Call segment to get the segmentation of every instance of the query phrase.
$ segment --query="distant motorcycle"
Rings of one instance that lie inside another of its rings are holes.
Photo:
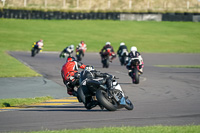
[[[106,52],[102,52],[104,53],[100,52],[100,54],[102,58],[102,62],[101,60],[103,67],[104,68],[108,68],[109,66],[109,62],[110,62],[113,55],[115,55],[115,53],[110,51],[112,50],[111,49],[107,49]]]
[[[77,46],[76,51],[76,57],[78,61],[81,61],[84,56],[84,52],[85,50],[80,47],[79,49]]]
[[[132,82],[136,84],[139,84],[139,79],[141,74],[139,70],[139,66],[140,62],[138,58],[133,58],[135,59],[131,59],[131,70],[132,70],[130,75],[132,79]]]
[[[93,100],[97,100],[100,105],[101,106],[105,108],[109,111],[116,111],[117,109],[126,108],[128,110],[133,110],[134,107],[132,103],[124,93],[121,87],[117,81],[116,82],[116,78],[112,78],[112,83],[113,89],[109,90],[108,89],[106,86],[95,80],[93,80],[91,81],[89,86],[87,86],[90,91],[93,95]],[[86,98],[83,95],[83,91],[79,91],[81,92],[80,95],[78,90],[78,96],[79,94],[80,98]],[[87,81],[83,80],[80,85],[86,84],[84,83]],[[81,88],[82,87],[78,88],[81,89]],[[84,99],[81,100],[84,101]]]
[[[32,45],[31,54],[32,58],[33,57],[41,51],[41,50],[37,44],[36,43],[35,41],[34,44]]]
[[[125,49],[124,49],[121,54],[120,56],[119,54],[119,59],[122,66],[125,65],[126,65],[126,61],[128,57],[128,51]]]

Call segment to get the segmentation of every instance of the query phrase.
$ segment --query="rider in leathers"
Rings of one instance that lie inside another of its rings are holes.
[[[125,53],[127,57],[128,55],[128,51],[127,47],[123,41],[122,43],[121,41],[120,46],[118,49],[117,53],[119,57],[120,62],[121,60],[121,59]],[[123,65],[122,63],[121,65]]]
[[[59,56],[61,57],[59,58],[63,57],[63,59],[66,55],[67,54],[70,56],[72,56],[72,54],[74,50],[74,45],[73,44],[69,46],[68,46],[63,50]]]
[[[93,66],[86,66],[84,70],[83,72],[82,70],[81,76],[82,74],[80,81],[81,79],[81,85],[83,92],[85,96],[85,108],[89,109],[93,108],[97,105],[99,105],[99,103],[95,100],[92,99],[92,95],[93,97],[94,95],[93,91],[90,90],[95,90],[93,89],[98,88],[99,85],[104,84],[106,85],[108,89],[112,89],[112,78],[113,76],[106,73],[101,73],[98,71],[94,70]],[[95,87],[90,87],[92,86],[97,86]]]
[[[67,62],[62,66],[61,75],[63,79],[63,83],[66,85],[67,89],[67,93],[70,95],[77,96],[77,92],[74,90],[74,86],[75,87],[79,85],[79,80],[76,79],[76,75],[78,74],[78,68],[84,69],[85,67],[85,65],[83,63],[79,62],[76,61],[74,57],[68,57],[67,60]]]
[[[86,49],[87,51],[87,45],[83,42],[85,41],[81,41],[77,47],[76,48],[76,52],[80,49],[84,50],[83,51],[83,56],[84,56]]]
[[[114,51],[113,47],[112,47],[110,42],[106,42],[106,45],[102,48],[100,52],[101,56],[101,61],[109,52],[107,51],[110,51],[112,57],[110,61],[111,63],[112,61],[112,60],[116,58],[116,53],[115,55]]]
[[[131,63],[134,58],[138,58],[140,62],[139,67],[139,71],[142,75],[143,71],[144,64],[143,59],[140,53],[138,52],[136,47],[134,46],[132,46],[130,50],[130,54],[129,52],[128,56],[129,60],[128,58],[127,63],[126,67],[129,71],[129,76],[131,76],[131,71],[132,73],[131,67]]]

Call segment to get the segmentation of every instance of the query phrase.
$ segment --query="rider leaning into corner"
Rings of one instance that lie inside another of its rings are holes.
[[[41,52],[43,47],[44,46],[43,41],[42,39],[41,39],[38,41],[37,41],[35,45],[38,47]]]
[[[73,44],[69,46],[66,47],[61,53],[63,53],[63,54],[68,54],[69,56],[71,56],[74,50],[74,45]],[[60,58],[61,58],[61,56],[63,56],[62,54],[60,54]],[[65,55],[64,55],[65,56]]]
[[[74,88],[79,85],[79,79],[76,78],[76,77],[78,74],[78,68],[85,69],[85,65],[83,63],[79,62],[76,61],[74,57],[68,57],[65,64],[62,66],[61,75],[63,79],[63,83],[66,85],[67,89],[67,93],[70,95],[76,96],[77,98],[77,90],[76,92]]]
[[[90,87],[90,85],[94,85],[95,84],[99,85],[99,83],[104,85],[105,84],[107,86],[108,90],[112,89],[112,80],[113,76],[106,73],[100,73],[100,72],[95,70],[93,66],[87,65],[84,70],[85,71],[82,71],[81,81],[82,83],[81,87],[85,96],[85,108],[89,109],[93,108],[98,105],[102,108],[97,101],[93,100],[92,98],[93,94],[88,87]]]
[[[144,64],[143,59],[140,53],[138,52],[136,47],[134,46],[132,46],[130,50],[130,54],[129,52],[128,57],[127,65],[126,66],[129,71],[129,77],[130,75],[132,70],[131,69],[131,61],[136,58],[138,58],[140,62],[139,66],[139,70],[142,75],[143,71],[143,68]]]
[[[106,42],[106,45],[102,48],[100,52],[102,60],[106,54],[107,56],[107,53],[111,53],[112,58],[111,59],[110,61],[111,63],[113,59],[116,58],[116,53],[115,55],[114,51],[113,47],[112,47],[110,42]]]
[[[81,41],[76,48],[76,52],[80,49],[84,50],[83,51],[83,57],[84,55],[84,54],[87,48],[87,45],[83,42],[85,41]]]

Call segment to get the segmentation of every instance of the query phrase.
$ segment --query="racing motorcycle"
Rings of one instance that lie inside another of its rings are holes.
[[[93,97],[92,95],[93,101],[97,101],[102,109],[104,108],[108,110],[109,111],[115,111],[118,109],[125,108],[128,110],[133,110],[134,107],[132,103],[128,98],[128,96],[125,96],[125,95],[121,87],[117,81],[116,80],[117,78],[115,77],[113,78],[112,79],[112,89],[109,90],[106,85],[104,85],[96,80],[92,80],[87,88],[88,88],[91,93],[92,91]],[[82,101],[86,100],[81,98],[85,98],[83,92],[80,87],[78,90],[78,94],[82,100]],[[80,85],[86,84],[84,83],[87,81],[83,80]]]
[[[110,51],[112,50],[111,49],[107,49],[106,52],[102,52],[104,53],[100,52],[100,54],[102,58],[102,62],[101,60],[103,67],[104,68],[108,68],[109,67],[109,63],[113,55],[114,57],[115,53]]]
[[[84,56],[84,52],[85,50],[80,47],[77,47],[76,50],[76,57],[78,61],[81,61]]]
[[[36,43],[35,41],[34,44],[32,45],[31,54],[32,58],[33,57],[41,51],[41,50]]]
[[[131,59],[131,71],[130,75],[132,79],[132,82],[136,84],[139,84],[139,79],[141,74],[139,70],[139,65],[140,63],[139,58],[135,58]]]
[[[119,54],[119,58],[121,65],[121,66],[126,65],[126,61],[128,57],[128,51],[125,49],[124,48],[122,52],[120,56]]]

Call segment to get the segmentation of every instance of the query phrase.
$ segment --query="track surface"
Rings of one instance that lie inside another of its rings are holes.
[[[60,129],[67,129],[86,128],[118,126],[145,126],[161,124],[164,125],[173,125],[200,124],[200,69],[180,68],[161,68],[153,66],[155,65],[200,65],[200,54],[142,54],[145,62],[144,73],[141,77],[139,86],[131,83],[131,79],[128,77],[126,67],[118,65],[120,64],[117,57],[113,62],[108,69],[103,69],[100,60],[100,56],[96,53],[87,53],[82,62],[86,64],[94,65],[96,69],[104,72],[108,72],[120,78],[118,81],[129,98],[134,103],[135,107],[131,112],[125,109],[121,109],[115,112],[111,112],[104,110],[103,111],[98,107],[95,108],[89,111],[85,109],[81,103],[72,104],[65,106],[49,107],[28,109],[13,111],[0,112],[0,132],[5,131],[29,131],[47,129],[51,130]],[[20,60],[26,63],[46,78],[55,82],[64,87],[60,74],[60,70],[65,61],[64,59],[59,59],[58,57],[59,53],[39,53],[35,58],[30,57],[30,52],[10,52],[11,55]],[[62,92],[66,94],[66,90]]]

